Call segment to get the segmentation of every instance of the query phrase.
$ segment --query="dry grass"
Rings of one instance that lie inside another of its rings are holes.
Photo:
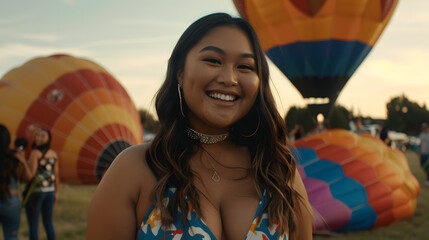
[[[59,198],[58,201],[54,208],[54,226],[56,234],[56,239],[73,240],[85,239],[86,227],[86,222],[90,201],[97,186],[91,185],[87,186],[83,185],[74,185],[60,184]],[[28,239],[28,227],[24,209],[22,210],[21,219],[21,224],[19,232],[19,239],[21,240]],[[39,239],[46,239],[45,232],[40,218],[39,225]]]

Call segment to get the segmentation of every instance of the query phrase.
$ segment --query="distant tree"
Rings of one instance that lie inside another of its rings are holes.
[[[144,129],[150,132],[155,133],[156,133],[159,125],[159,122],[156,120],[155,119],[152,114],[145,109],[140,109],[139,112],[142,125]]]
[[[316,122],[315,118],[311,112],[307,107],[300,108],[295,106],[292,106],[287,113],[285,119],[288,132],[289,132],[298,124],[302,124],[304,128],[304,132],[307,133],[315,126]],[[336,128],[349,129],[349,121],[352,117],[352,113],[344,107],[340,105],[336,105],[333,110],[329,118],[329,128]]]
[[[429,122],[429,112],[425,105],[420,106],[415,102],[411,101],[404,95],[392,98],[390,102],[386,104],[388,114],[386,123],[386,127],[389,129],[415,136],[418,135],[421,130],[421,124],[424,122]]]
[[[336,128],[349,129],[349,120],[351,119],[352,115],[352,113],[344,107],[340,105],[336,105],[333,110],[329,118],[329,123],[331,128]]]
[[[289,132],[296,126],[294,125],[300,124],[303,126],[305,134],[306,133],[307,133],[313,128],[314,124],[316,124],[315,120],[312,114],[308,108],[301,108],[294,106],[292,106],[287,113],[285,118],[287,130]]]

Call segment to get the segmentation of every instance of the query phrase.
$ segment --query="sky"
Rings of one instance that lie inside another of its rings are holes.
[[[168,59],[179,37],[190,24],[202,16],[215,12],[225,12],[234,16],[238,15],[232,0],[100,0],[87,1],[83,0],[22,0],[14,1],[0,0],[0,76],[34,58],[62,53],[91,60],[107,69],[125,88],[133,100],[137,108],[144,108],[154,112],[153,96],[164,81]],[[373,49],[348,82],[337,99],[337,103],[352,111],[356,115],[378,118],[386,118],[386,105],[392,98],[404,94],[412,101],[429,106],[429,66],[425,66],[429,61],[429,13],[429,0],[400,0],[391,20]],[[271,78],[279,112],[284,115],[291,106],[305,107],[305,103],[302,96],[274,64],[270,63]]]

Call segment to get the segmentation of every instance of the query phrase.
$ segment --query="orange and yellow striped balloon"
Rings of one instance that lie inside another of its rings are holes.
[[[59,155],[60,176],[61,182],[90,184],[98,182],[117,154],[127,147],[143,142],[143,133],[138,112],[126,91],[105,69],[91,61],[66,55],[52,55],[54,56],[36,58],[26,63],[22,66],[14,69],[5,74],[0,81],[0,122],[8,127],[13,138],[25,138],[31,142],[34,138],[35,131],[40,128],[49,129],[52,134],[52,141],[51,146]]]
[[[310,102],[310,110],[321,112],[327,117],[341,91],[347,82],[372,49],[391,18],[399,0],[232,0],[241,16],[247,19],[254,28],[257,33],[263,48],[267,55],[292,83],[305,99],[311,100],[320,98],[322,104]]]

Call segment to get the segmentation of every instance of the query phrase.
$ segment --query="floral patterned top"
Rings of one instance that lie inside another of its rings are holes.
[[[144,219],[138,232],[137,240],[169,240],[192,239],[202,239],[206,240],[211,239],[216,239],[216,238],[209,228],[194,210],[188,198],[186,200],[189,207],[189,211],[187,215],[187,220],[184,227],[182,224],[181,217],[182,211],[178,210],[177,217],[173,225],[167,228],[161,227],[161,217],[160,210],[153,204],[150,208]],[[265,191],[264,191],[256,212],[253,222],[245,239],[248,240],[275,240],[273,239],[287,240],[286,234],[279,237],[278,227],[277,225],[269,226],[268,221],[268,216],[266,212],[262,213],[261,218],[262,218],[259,222],[259,216],[262,210],[268,201],[268,198]],[[170,186],[167,196],[164,200],[166,204],[175,192],[176,188]],[[184,230],[187,234],[187,238],[185,238]]]
[[[50,192],[55,191],[55,186],[54,182],[56,177],[54,173],[54,167],[56,163],[56,159],[54,158],[41,158],[43,159],[39,159],[38,164],[36,175],[37,179],[36,185],[34,191],[37,192]]]

